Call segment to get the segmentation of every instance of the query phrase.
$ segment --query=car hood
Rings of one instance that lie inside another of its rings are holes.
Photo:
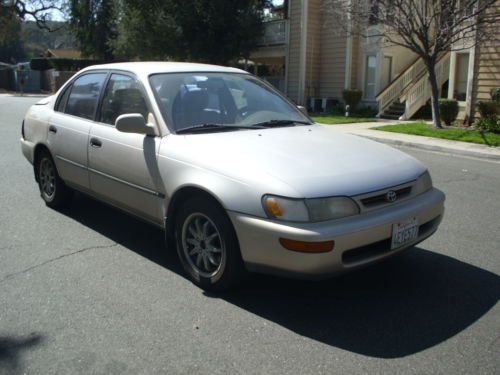
[[[415,179],[427,170],[420,162],[404,153],[382,144],[359,137],[345,134],[320,125],[311,125],[257,130],[208,133],[204,134],[171,135],[166,149],[177,159],[204,168],[240,181],[246,184],[267,185],[267,193],[276,194],[286,194],[278,186],[288,185],[296,197],[322,197],[338,195],[350,196],[369,192],[401,184]]]

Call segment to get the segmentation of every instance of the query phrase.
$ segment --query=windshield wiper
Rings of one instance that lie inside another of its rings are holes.
[[[267,128],[285,126],[295,126],[296,124],[311,125],[311,123],[307,121],[293,120],[271,120],[267,121],[258,123],[252,125],[252,127],[260,127]]]
[[[206,123],[202,124],[199,124],[183,128],[176,131],[177,134],[199,132],[217,130],[226,130],[247,129],[251,129],[255,127],[233,125],[229,124],[211,123]],[[256,127],[259,128],[264,128],[262,127]]]

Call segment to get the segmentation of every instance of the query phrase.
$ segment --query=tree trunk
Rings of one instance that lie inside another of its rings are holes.
[[[433,128],[442,128],[440,120],[439,101],[439,89],[435,72],[435,61],[431,61],[426,64],[427,69],[428,73],[428,78],[431,88],[431,104],[432,108]]]

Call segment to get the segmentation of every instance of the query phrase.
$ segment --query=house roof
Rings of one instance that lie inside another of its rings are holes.
[[[71,49],[47,49],[46,54],[48,57],[61,58],[81,58],[81,52],[77,50]]]

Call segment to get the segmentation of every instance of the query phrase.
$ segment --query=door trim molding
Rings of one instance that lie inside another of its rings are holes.
[[[89,167],[65,158],[58,155],[55,157],[60,160],[68,163],[75,166],[89,171],[112,180],[123,184],[154,196],[158,197],[162,199],[165,198],[165,194],[150,189],[142,186],[137,185],[116,177]]]

